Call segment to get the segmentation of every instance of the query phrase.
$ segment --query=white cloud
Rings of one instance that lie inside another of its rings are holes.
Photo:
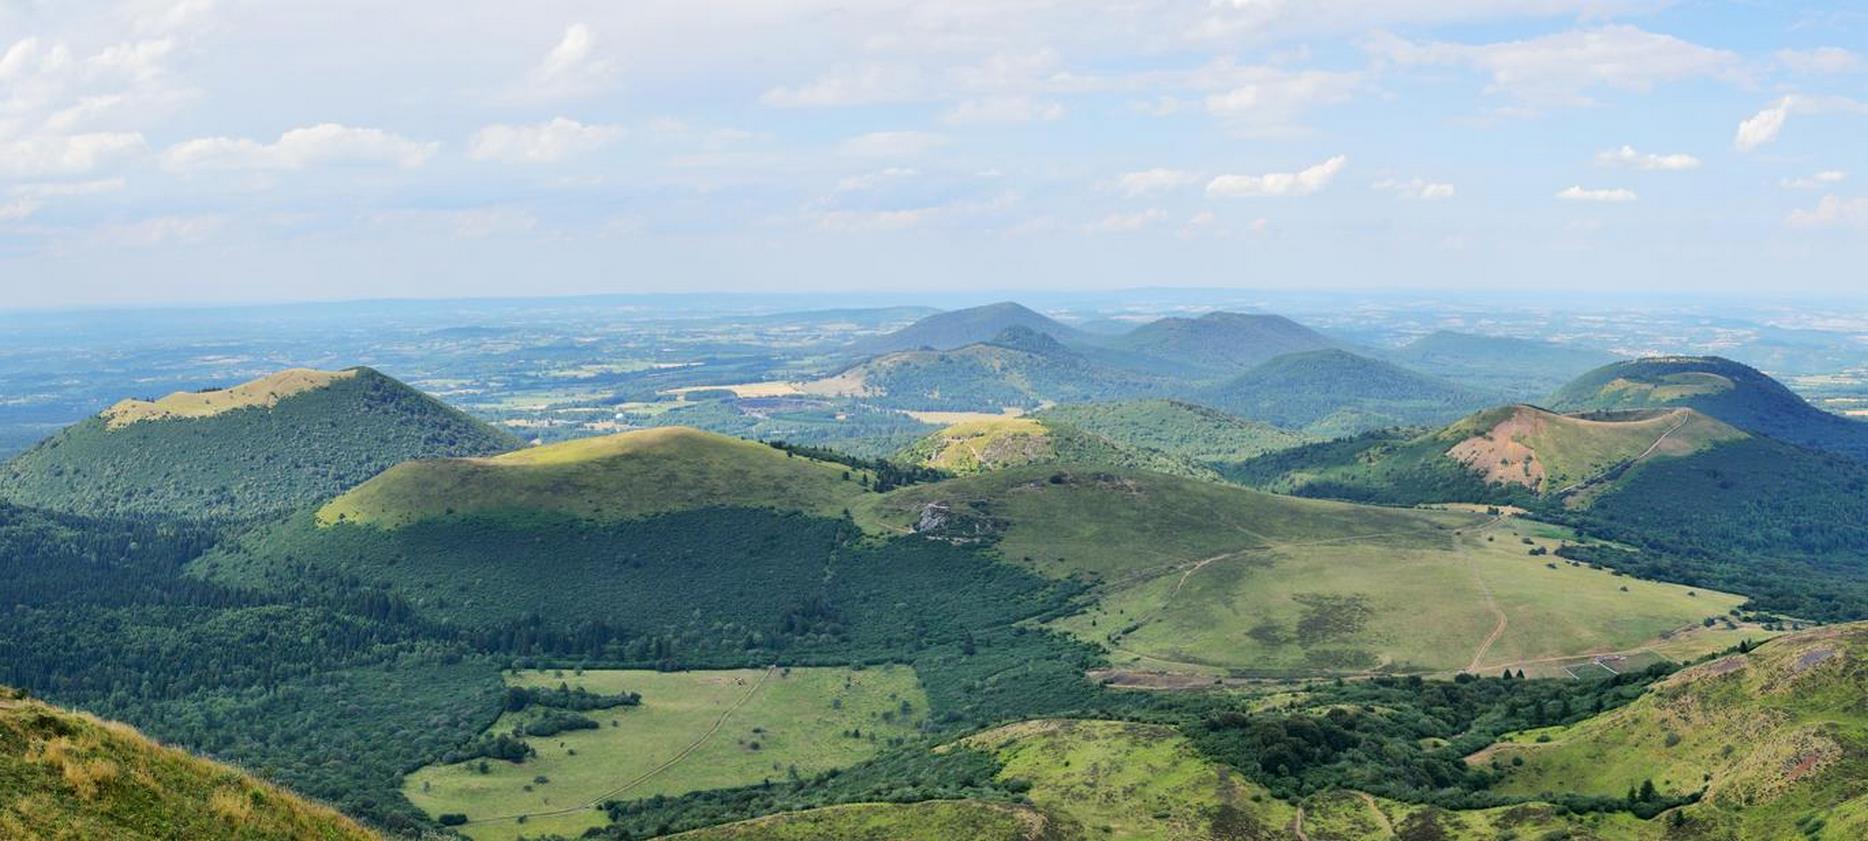
[[[1603,151],[1596,155],[1595,162],[1598,166],[1611,167],[1620,167],[1654,171],[1682,171],[1696,169],[1703,163],[1696,157],[1685,153],[1659,154],[1638,152],[1631,146],[1625,145],[1617,149]]]
[[[618,69],[615,62],[599,53],[595,32],[586,23],[578,22],[568,26],[558,42],[540,61],[509,97],[520,101],[554,100],[586,96],[606,90],[613,86]]]
[[[1129,197],[1172,190],[1197,183],[1201,177],[1195,172],[1165,168],[1151,168],[1151,169],[1126,173],[1116,178],[1116,188]]]
[[[1127,213],[1113,213],[1087,226],[1087,230],[1093,233],[1125,233],[1138,231],[1168,218],[1166,211],[1159,209],[1148,209],[1142,211]]]
[[[943,121],[955,125],[1009,123],[1025,123],[1037,121],[1055,121],[1065,114],[1065,107],[1055,102],[1039,101],[1026,96],[995,96],[963,100],[944,115]]]
[[[141,133],[89,133],[74,135],[36,135],[13,140],[0,140],[0,178],[37,178],[85,174],[102,167],[142,153],[147,149]]]
[[[761,103],[774,107],[798,108],[838,107],[904,101],[918,98],[918,74],[910,69],[873,65],[833,71],[807,84],[794,87],[774,87],[761,96]]]
[[[948,139],[942,135],[919,131],[884,131],[869,133],[850,138],[842,143],[839,148],[842,154],[859,157],[893,157],[900,158],[920,156],[948,143]]]
[[[512,163],[553,163],[600,149],[619,139],[624,133],[622,127],[613,125],[588,125],[561,116],[548,122],[529,125],[493,124],[480,129],[469,142],[468,155],[473,160]]]
[[[1624,24],[1569,31],[1520,40],[1479,45],[1444,43],[1417,44],[1391,35],[1377,38],[1368,46],[1377,54],[1403,65],[1465,66],[1492,75],[1486,92],[1510,94],[1532,105],[1587,105],[1593,102],[1589,92],[1599,87],[1644,92],[1659,84],[1706,77],[1743,80],[1741,57],[1731,52],[1704,47],[1669,35],[1652,33]]]
[[[1849,175],[1846,171],[1838,170],[1824,170],[1808,176],[1781,179],[1779,184],[1786,189],[1817,189],[1845,181]]]
[[[1304,111],[1319,106],[1347,102],[1361,84],[1360,73],[1313,70],[1293,71],[1267,66],[1233,67],[1229,65],[1206,70],[1224,84],[1223,88],[1208,95],[1204,102],[1207,112],[1253,134],[1271,134],[1289,132]]]
[[[1576,184],[1557,193],[1556,198],[1568,201],[1615,203],[1635,202],[1639,198],[1634,191],[1624,188],[1609,188],[1587,189]]]
[[[1794,210],[1785,220],[1789,226],[1802,228],[1831,228],[1840,227],[1868,229],[1868,197],[1845,199],[1832,195],[1822,197],[1815,208],[1807,210]]]
[[[112,178],[73,182],[30,183],[17,185],[8,190],[8,199],[0,205],[0,221],[17,221],[30,217],[42,208],[48,199],[89,196],[120,190],[127,184],[123,178]]]
[[[1864,65],[1862,58],[1849,50],[1837,47],[1821,47],[1807,50],[1781,50],[1774,54],[1779,62],[1792,72],[1809,75],[1846,73],[1862,69]]]
[[[212,170],[294,170],[322,164],[383,164],[409,168],[420,167],[439,149],[439,143],[415,141],[380,129],[351,127],[332,123],[325,123],[286,131],[276,142],[267,144],[245,138],[209,137],[185,141],[170,148],[162,154],[164,167],[177,171]]]
[[[1289,173],[1271,173],[1260,175],[1219,175],[1208,182],[1206,189],[1208,195],[1218,197],[1290,197],[1311,195],[1326,187],[1346,166],[1348,157],[1339,155],[1300,171]]]
[[[1456,195],[1456,188],[1452,183],[1434,182],[1419,178],[1405,180],[1389,179],[1378,181],[1371,185],[1373,189],[1393,192],[1400,198],[1429,201],[1450,199]]]
[[[1868,114],[1868,104],[1844,97],[1799,95],[1795,94],[1785,96],[1740,123],[1733,143],[1738,150],[1748,152],[1775,141],[1792,113],[1803,114],[1846,113]]]

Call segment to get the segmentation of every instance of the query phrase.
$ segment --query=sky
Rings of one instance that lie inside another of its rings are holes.
[[[0,0],[0,308],[672,291],[1087,290],[1146,286],[1806,296],[1868,298],[1868,10],[1860,2],[1667,2],[1663,0],[783,0],[653,2],[257,0]]]

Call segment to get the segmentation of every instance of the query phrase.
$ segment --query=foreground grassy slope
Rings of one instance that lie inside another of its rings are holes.
[[[1233,487],[1150,474],[1035,466],[902,489],[885,496],[875,516],[961,540],[989,534],[1005,558],[1047,575],[1095,582],[1097,603],[1053,625],[1076,636],[1114,648],[1114,664],[1124,668],[1286,674],[1384,669],[1415,672],[1489,670],[1543,658],[1642,648],[1667,633],[1737,606],[1736,596],[1623,578],[1527,553],[1554,548],[1563,531],[1469,512],[1393,509],[1275,496]]]
[[[1035,414],[1037,419],[1058,421],[1126,445],[1163,452],[1200,463],[1238,462],[1308,443],[1312,439],[1305,435],[1260,422],[1249,421],[1208,407],[1177,400],[1157,399],[1102,403],[1062,405]]]
[[[538,753],[521,763],[490,760],[483,774],[477,760],[422,768],[407,778],[404,794],[431,815],[463,814],[471,821],[462,830],[475,841],[499,841],[554,832],[571,837],[607,822],[597,805],[605,800],[632,800],[809,776],[870,758],[892,739],[908,736],[927,711],[927,701],[911,668],[884,667],[859,671],[831,668],[682,672],[588,671],[580,675],[529,672],[508,676],[511,685],[551,688],[564,684],[606,694],[640,692],[642,705],[586,712],[600,727],[526,739]],[[506,713],[487,730],[489,734],[504,733],[537,720],[543,709]]]
[[[901,804],[885,803],[836,806],[782,814],[678,834],[669,838],[687,841],[880,841],[1074,841],[1074,837],[1049,826],[1045,817],[1026,807],[961,800]]]
[[[899,453],[896,460],[962,475],[1038,463],[1066,462],[1148,470],[1193,478],[1216,479],[1218,474],[1191,461],[1155,450],[1128,445],[1050,418],[1003,417],[963,421],[932,433]]]
[[[1868,625],[1856,623],[1789,635],[1768,642],[1748,654],[1735,654],[1677,673],[1628,706],[1568,727],[1527,733],[1475,755],[1470,762],[1497,766],[1505,775],[1498,788],[1513,793],[1574,792],[1618,797],[1651,782],[1661,796],[1705,792],[1700,802],[1680,808],[1681,838],[1868,838],[1868,714],[1861,702],[1868,694]]]
[[[0,837],[22,841],[49,839],[195,840],[364,841],[377,837],[343,816],[232,769],[147,740],[130,727],[19,698],[9,690],[0,690]]]
[[[98,416],[76,424],[16,457],[0,470],[0,496],[39,508],[95,515],[170,515],[207,518],[249,517],[288,510],[331,497],[397,463],[414,458],[487,455],[518,447],[518,440],[371,369],[357,368],[339,372],[292,371],[222,391],[177,394],[155,401],[125,401]]]
[[[349,523],[394,528],[420,521],[475,516],[548,514],[594,521],[622,521],[671,512],[714,507],[769,508],[835,517],[862,495],[871,476],[840,465],[798,457],[767,445],[681,427],[666,427],[570,441],[512,452],[491,458],[426,460],[400,464],[328,503],[318,511],[319,524]]]

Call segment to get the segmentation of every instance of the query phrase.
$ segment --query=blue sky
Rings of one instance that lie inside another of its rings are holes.
[[[292,0],[153,0],[110,4],[0,0],[0,307],[687,290],[987,290],[1199,286],[1868,296],[1868,9],[1854,3],[1666,2],[1659,0],[1142,0],[917,0],[666,3]]]

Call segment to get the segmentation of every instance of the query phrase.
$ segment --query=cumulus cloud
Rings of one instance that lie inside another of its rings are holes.
[[[1792,72],[1809,75],[1847,73],[1863,69],[1864,64],[1862,58],[1854,52],[1838,47],[1821,47],[1807,50],[1781,50],[1775,53],[1777,61]]]
[[[1789,226],[1802,228],[1833,228],[1840,227],[1868,229],[1868,197],[1862,197],[1845,199],[1832,195],[1822,197],[1814,209],[1795,210],[1785,220]]]
[[[1150,169],[1126,173],[1116,178],[1116,186],[1119,191],[1131,197],[1172,190],[1198,183],[1200,177],[1197,173],[1166,168],[1152,168]]]
[[[616,62],[599,53],[597,38],[592,28],[579,21],[568,26],[559,40],[531,70],[523,81],[511,91],[508,98],[523,101],[555,100],[586,96],[606,90],[613,86],[618,69]]]
[[[1786,95],[1739,124],[1733,144],[1738,150],[1748,152],[1773,142],[1777,139],[1791,114],[1856,113],[1868,113],[1868,104],[1844,97],[1800,95]]]
[[[1419,178],[1405,180],[1385,179],[1371,184],[1372,189],[1394,192],[1400,198],[1429,201],[1450,199],[1456,195],[1456,188],[1452,183],[1434,182]]]
[[[1659,154],[1638,152],[1631,146],[1625,145],[1617,149],[1606,150],[1597,154],[1594,160],[1598,166],[1628,168],[1652,171],[1685,171],[1699,168],[1702,163],[1697,157],[1685,153]]]
[[[1556,198],[1569,201],[1612,203],[1621,203],[1637,201],[1638,196],[1634,191],[1624,188],[1604,188],[1590,189],[1577,185],[1564,189],[1556,194]]]
[[[0,140],[0,178],[41,178],[84,174],[144,152],[147,147],[142,134],[133,132],[102,132],[71,135],[35,135],[12,140]]]
[[[412,140],[380,129],[351,127],[333,123],[325,123],[286,131],[274,143],[263,143],[247,138],[217,137],[198,138],[177,144],[163,153],[163,166],[174,171],[221,170],[295,170],[322,164],[379,164],[410,168],[422,166],[438,149],[440,144]]]
[[[1151,226],[1166,219],[1168,214],[1162,209],[1149,209],[1141,211],[1126,213],[1113,213],[1087,226],[1087,230],[1093,233],[1125,233],[1138,231]]]
[[[1250,175],[1222,174],[1210,180],[1206,188],[1207,195],[1217,197],[1291,197],[1311,195],[1323,189],[1347,166],[1347,156],[1339,155],[1297,172]]]
[[[838,147],[842,154],[858,157],[888,157],[903,158],[920,156],[946,144],[949,140],[943,135],[919,131],[884,131],[864,134],[847,139]]]
[[[1781,179],[1779,184],[1786,189],[1817,189],[1846,181],[1848,173],[1842,170],[1823,170],[1808,176]]]
[[[1653,33],[1625,24],[1551,34],[1528,39],[1476,45],[1443,42],[1418,44],[1393,36],[1377,37],[1368,47],[1379,56],[1403,65],[1463,66],[1491,74],[1487,92],[1509,94],[1534,105],[1588,105],[1594,101],[1589,93],[1597,87],[1646,92],[1659,84],[1698,78],[1743,79],[1741,58],[1732,52],[1705,47],[1668,35]]]
[[[558,117],[548,122],[529,125],[492,124],[477,131],[469,142],[468,155],[473,160],[509,163],[554,163],[603,148],[620,138],[624,132],[620,126],[584,124],[564,117]]]

